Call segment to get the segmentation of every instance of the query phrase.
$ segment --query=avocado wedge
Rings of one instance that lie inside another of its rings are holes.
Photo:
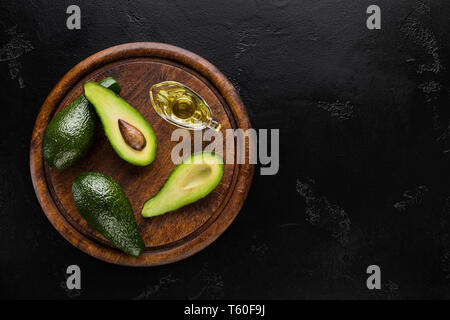
[[[186,158],[172,171],[164,185],[158,193],[144,204],[141,214],[145,217],[152,217],[173,211],[207,196],[211,192],[215,189],[222,179],[223,173],[223,160],[221,156],[215,153],[201,152],[192,155]]]
[[[82,158],[83,158],[92,145],[95,135],[95,131],[97,123],[97,117],[92,106],[83,94],[81,95],[61,111],[55,115],[48,125],[44,133],[42,149],[44,159],[48,166],[58,170],[69,168]],[[104,87],[109,88],[117,93],[120,92],[120,87],[116,80],[111,77],[101,80],[99,84]]]
[[[87,82],[83,85],[86,98],[92,103],[102,123],[106,135],[115,152],[123,159],[128,162],[135,165],[142,166],[148,165],[155,159],[157,142],[153,129],[141,114],[123,99],[112,91],[101,86],[94,82]]]
[[[128,199],[120,185],[107,175],[95,172],[90,172],[83,174],[76,178],[72,185],[72,192],[77,209],[86,220],[90,226],[101,234],[118,248],[127,254],[136,257],[140,255],[144,248],[144,243],[139,233],[134,217],[131,205]]]

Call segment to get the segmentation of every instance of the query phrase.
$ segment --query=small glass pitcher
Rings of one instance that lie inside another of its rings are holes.
[[[167,121],[179,127],[192,130],[201,130],[205,128],[213,129],[217,131],[221,128],[220,124],[212,119],[212,113],[210,108],[206,101],[197,93],[187,86],[175,81],[165,81],[153,85],[150,89],[150,97],[153,107],[160,116]]]

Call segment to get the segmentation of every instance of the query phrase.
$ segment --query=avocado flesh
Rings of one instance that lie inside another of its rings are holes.
[[[86,220],[90,226],[101,234],[118,248],[129,255],[137,257],[142,253],[145,245],[139,233],[134,217],[131,205],[122,188],[110,177],[101,173],[89,172],[81,175],[74,180],[72,187],[72,192],[77,209]]]
[[[86,82],[84,85],[85,95],[88,100],[92,103],[102,123],[106,135],[115,152],[124,160],[135,165],[144,166],[150,164],[154,159],[156,155],[156,145],[157,147],[156,137],[151,126],[140,113],[124,100],[112,91],[101,86],[93,82]],[[141,150],[137,150],[130,146],[125,140],[119,128],[119,120],[124,121],[138,130],[145,137],[145,146]]]
[[[223,160],[220,155],[213,153],[197,153],[188,157],[172,171],[164,185],[156,195],[145,203],[141,213],[145,217],[150,217],[159,215],[176,210],[182,207],[205,197],[217,187],[221,180],[223,175]]]
[[[43,156],[49,167],[60,170],[65,169],[70,167],[83,158],[92,145],[95,135],[95,131],[97,123],[97,117],[92,106],[83,94],[81,95],[52,118],[44,133],[42,146]],[[120,87],[116,80],[111,77],[101,80],[100,85],[111,89],[115,92],[120,92]]]

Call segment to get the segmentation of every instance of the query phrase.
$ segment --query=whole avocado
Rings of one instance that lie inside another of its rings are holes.
[[[96,126],[98,122],[96,114],[92,106],[83,94],[81,95],[52,118],[44,133],[42,149],[45,161],[50,167],[60,170],[68,168],[73,165],[86,155],[92,144],[94,139]],[[112,90],[117,93],[120,91],[120,87],[114,78],[110,77],[101,81],[99,84]]]
[[[101,234],[118,248],[127,254],[137,257],[141,254],[144,249],[144,243],[139,233],[130,202],[124,192],[120,185],[107,175],[95,172],[89,172],[82,174],[76,178],[72,185],[72,192],[75,204],[79,212],[86,220],[90,226]]]

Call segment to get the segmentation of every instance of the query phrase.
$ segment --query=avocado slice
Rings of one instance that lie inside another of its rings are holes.
[[[49,166],[55,169],[62,170],[70,167],[83,158],[92,145],[95,135],[95,131],[97,123],[97,117],[93,108],[84,95],[81,95],[52,118],[44,133],[42,149],[44,159]],[[100,81],[100,85],[110,89],[117,93],[120,92],[120,86],[114,78],[110,77]]]
[[[94,82],[86,82],[84,85],[85,96],[93,105],[102,123],[106,135],[115,152],[124,160],[135,165],[142,166],[148,165],[155,159],[157,142],[153,129],[141,114],[123,99],[112,91],[101,86]]]
[[[158,193],[144,204],[141,214],[145,217],[149,217],[161,215],[167,212],[173,211],[207,196],[209,193],[213,191],[220,182],[223,175],[223,158],[215,153],[201,152],[191,155],[186,158],[172,171],[164,185]]]
[[[120,185],[107,175],[95,172],[90,172],[79,175],[72,184],[72,192],[76,207],[80,213],[86,220],[90,226],[101,234],[118,248],[129,255],[137,257],[142,253],[145,245],[139,233],[133,213],[131,205],[128,199]]]

